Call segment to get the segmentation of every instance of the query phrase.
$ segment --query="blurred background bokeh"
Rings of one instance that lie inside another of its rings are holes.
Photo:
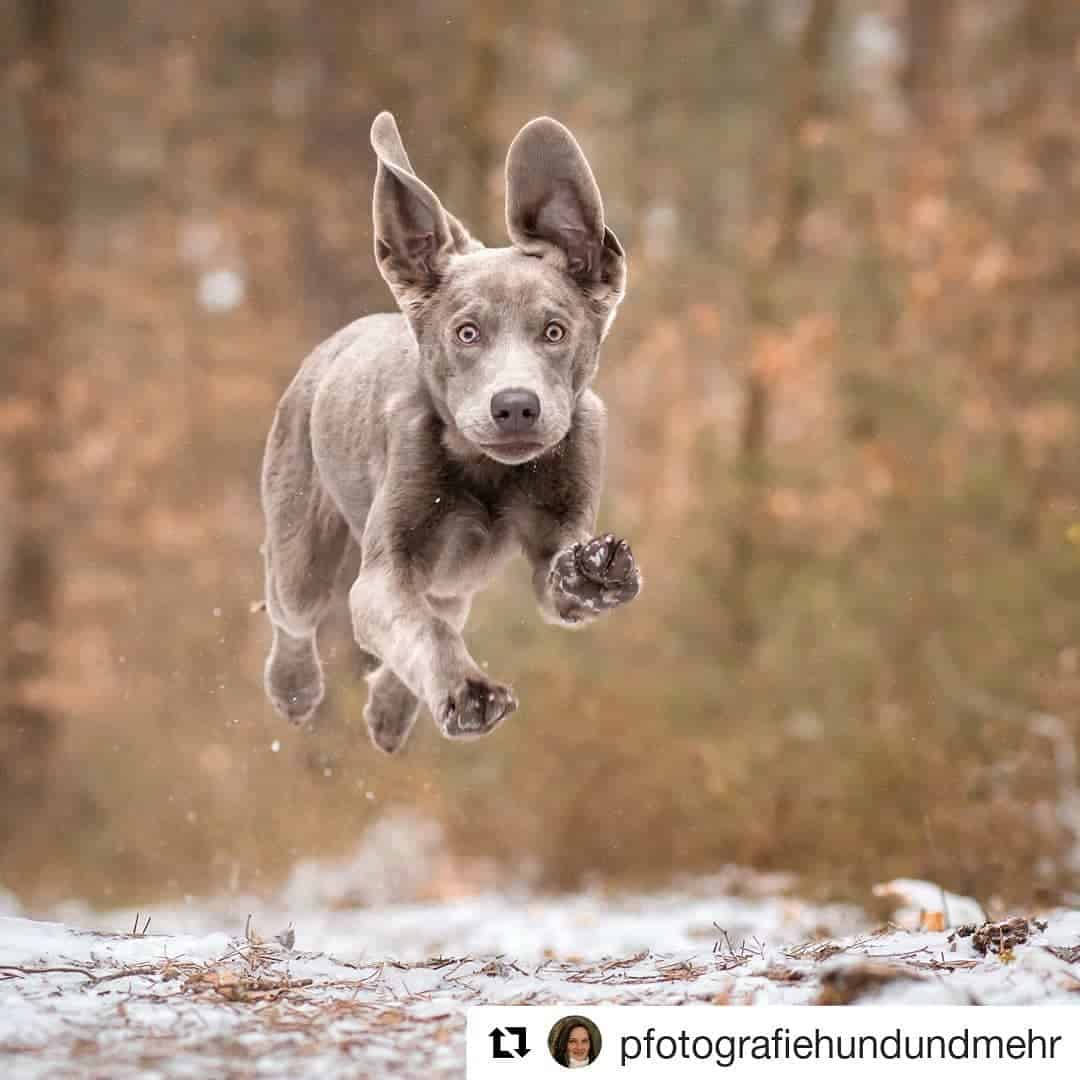
[[[180,4],[162,0],[0,0],[0,884],[35,905],[75,896],[101,906],[277,886],[297,859],[350,853],[370,824],[403,808],[441,825],[447,848],[433,896],[525,880],[537,888],[649,887],[731,863],[799,872],[808,890],[847,895],[894,875],[929,877],[960,893],[1019,902],[1056,900],[1080,886],[1080,8],[1075,0],[707,0],[583,5],[562,0],[384,4],[283,0]],[[370,120],[393,109],[418,172],[485,242],[504,243],[501,162],[516,129],[538,113],[560,117],[583,143],[630,261],[630,289],[603,355],[599,387],[613,417],[604,525],[630,537],[647,578],[641,599],[588,632],[569,636],[539,622],[520,562],[479,601],[468,636],[476,656],[517,689],[523,707],[494,737],[466,746],[441,741],[426,714],[403,757],[386,760],[368,745],[344,624],[325,633],[331,693],[312,731],[294,731],[272,713],[260,688],[268,625],[250,606],[261,597],[259,459],[275,403],[308,350],[348,320],[393,304],[372,260]]]

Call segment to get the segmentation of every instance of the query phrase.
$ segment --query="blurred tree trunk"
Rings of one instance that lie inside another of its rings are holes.
[[[3,453],[11,466],[10,549],[4,583],[6,616],[0,628],[3,706],[0,716],[0,849],[6,847],[14,831],[45,795],[50,757],[56,739],[57,721],[40,691],[51,669],[52,630],[55,613],[55,496],[51,476],[57,437],[57,386],[61,374],[57,326],[62,311],[58,292],[64,257],[68,185],[66,159],[66,76],[63,47],[67,10],[64,0],[20,0],[18,16],[28,77],[23,93],[24,164],[16,211],[29,230],[29,254],[20,286],[24,296],[22,324],[15,328],[14,361],[0,367],[0,396],[12,407],[18,422],[6,426]]]
[[[1042,309],[1044,324],[1055,324],[1062,340],[1076,340],[1080,311],[1075,299],[1080,270],[1075,237],[1066,224],[1078,220],[1076,172],[1078,145],[1074,120],[1080,79],[1076,73],[1080,49],[1080,17],[1075,0],[1027,0],[1018,15],[1014,47],[1020,58],[1022,80],[1012,121],[1026,160],[1040,179],[1041,195],[1027,207],[1003,206],[1001,227],[1010,250],[1034,252],[1043,269],[1013,290],[999,317],[1006,320],[1011,341],[1010,362],[995,366],[996,395],[1007,409],[1010,421],[1006,439],[1007,460],[1025,480],[1012,511],[1011,538],[1018,547],[1030,547],[1038,541],[1044,509],[1056,493],[1068,499],[1075,489],[1075,478],[1065,471],[1055,492],[1056,454],[1050,454],[1039,464],[1028,459],[1021,430],[1026,410],[1054,394],[1046,379],[1032,377],[1032,354],[1040,349],[1031,313]]]
[[[459,142],[461,154],[454,171],[461,179],[458,192],[449,192],[451,209],[461,217],[467,228],[486,244],[500,243],[501,214],[495,214],[488,183],[500,160],[494,144],[496,129],[495,116],[500,62],[498,36],[503,17],[497,3],[471,4],[464,32],[464,70],[457,84],[451,123],[455,140]]]
[[[952,7],[951,0],[908,0],[907,13],[908,50],[907,59],[902,76],[902,85],[908,96],[913,115],[924,125],[932,123],[940,109],[944,67],[948,43],[948,30]]]
[[[803,135],[807,123],[821,107],[820,89],[830,33],[836,16],[837,0],[814,0],[800,37],[797,56],[793,59],[781,102],[781,120],[759,189],[764,192],[765,208],[747,272],[746,290],[751,324],[751,359],[746,376],[736,464],[738,491],[732,534],[732,552],[726,599],[731,615],[732,637],[737,648],[752,649],[759,633],[752,596],[752,579],[765,489],[765,460],[770,399],[766,380],[757,362],[764,339],[784,322],[772,294],[772,280],[797,256],[799,231],[809,206],[810,186]]]
[[[358,42],[357,31],[362,22],[353,17],[346,5],[328,5],[306,0],[299,38],[309,72],[314,72],[315,91],[301,118],[304,163],[314,176],[313,189],[296,220],[295,228],[304,282],[303,299],[312,327],[312,344],[336,331],[383,298],[383,293],[359,277],[371,250],[367,231],[363,248],[351,259],[347,239],[352,222],[345,219],[341,200],[347,195],[349,211],[366,226],[368,217],[367,174],[357,167],[368,163],[367,129],[356,105],[365,87],[381,88],[386,83],[384,54],[389,51],[383,39],[394,19],[388,12],[378,18],[368,41]],[[393,103],[393,94],[387,91],[386,103]]]

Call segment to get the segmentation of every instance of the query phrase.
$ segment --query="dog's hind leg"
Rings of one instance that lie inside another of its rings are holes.
[[[396,752],[406,741],[415,723],[420,707],[418,700],[387,666],[382,665],[379,657],[350,635],[355,640],[356,656],[354,670],[357,674],[366,677],[369,685],[367,702],[364,709],[364,716],[372,742],[379,749],[389,754]],[[350,539],[339,573],[335,590],[347,603],[348,589],[358,572],[361,562],[359,546]]]
[[[333,602],[335,586],[350,543],[348,524],[319,482],[310,448],[307,413],[286,395],[272,425],[263,472],[263,502],[267,528],[264,549],[267,611],[273,626],[273,640],[264,675],[266,693],[277,711],[297,725],[307,720],[324,697],[324,682],[317,650],[317,630]]]
[[[340,516],[323,514],[308,522],[289,538],[275,537],[273,527],[269,531],[265,549],[267,610],[273,626],[273,639],[265,670],[265,688],[271,702],[279,713],[297,725],[306,722],[324,697],[324,684],[317,646],[317,631],[333,600],[335,580],[348,538],[348,527]]]
[[[419,701],[388,666],[382,664],[377,656],[358,643],[358,668],[363,669],[369,685],[367,702],[363,713],[371,740],[376,747],[388,754],[393,754],[404,745],[416,721],[420,707]]]
[[[264,671],[264,683],[267,695],[277,712],[294,724],[302,724],[310,717],[321,702],[325,691],[321,665],[318,655],[314,630],[309,634],[294,636],[275,621],[273,627],[273,640]],[[270,584],[268,595],[274,590]]]
[[[359,571],[361,564],[360,546],[350,537],[334,588],[334,602],[329,621],[340,618],[342,629],[346,632],[352,655],[348,663],[348,669],[355,679],[367,678],[374,674],[381,666],[381,659],[371,651],[358,643],[353,632],[348,605],[348,592]]]
[[[390,669],[385,665],[369,677],[369,694],[364,714],[370,737],[375,746],[389,754],[393,754],[402,747],[412,731],[420,711],[420,701]],[[429,606],[460,633],[464,628],[471,604],[471,598],[428,598]]]
[[[388,754],[393,754],[403,746],[415,724],[420,708],[420,702],[385,664],[369,677],[369,693],[364,715],[371,740],[376,747]]]

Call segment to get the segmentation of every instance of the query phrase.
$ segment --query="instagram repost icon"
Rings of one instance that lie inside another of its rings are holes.
[[[548,1037],[548,1045],[552,1058],[561,1066],[571,1069],[588,1067],[600,1053],[602,1041],[599,1030],[594,1022],[587,1018],[579,1015],[569,1015],[558,1020],[552,1027]]]
[[[526,1027],[513,1026],[505,1028],[495,1027],[488,1033],[492,1046],[492,1058],[497,1060],[502,1059],[524,1058],[530,1051],[527,1042],[527,1031]]]

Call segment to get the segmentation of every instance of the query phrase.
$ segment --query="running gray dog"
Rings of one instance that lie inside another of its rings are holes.
[[[511,247],[489,249],[474,239],[415,174],[391,114],[383,112],[374,121],[370,138],[378,160],[373,203],[376,261],[402,312],[362,317],[323,343],[307,358],[278,405],[266,446],[262,478],[266,603],[274,636],[264,675],[268,697],[279,712],[298,725],[309,719],[325,694],[316,633],[332,604],[346,593],[355,637],[366,656],[370,687],[365,717],[374,744],[390,754],[404,745],[423,703],[446,738],[473,738],[494,730],[518,705],[510,688],[490,679],[470,656],[462,637],[472,598],[515,551],[525,552],[542,616],[561,626],[578,627],[637,596],[642,582],[629,545],[611,535],[594,536],[604,463],[606,417],[603,403],[588,387],[597,370],[599,349],[625,291],[626,259],[615,234],[605,226],[600,192],[580,147],[566,127],[545,116],[526,124],[509,148],[506,166],[506,214]]]

